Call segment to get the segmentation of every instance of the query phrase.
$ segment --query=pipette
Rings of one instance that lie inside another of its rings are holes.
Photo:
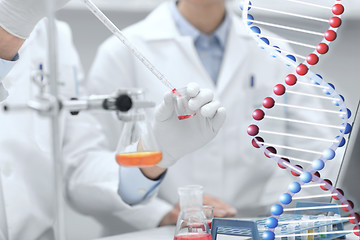
[[[82,0],[87,7],[116,37],[129,49],[131,53],[147,67],[162,83],[176,94],[179,95],[177,91],[166,77],[147,59],[144,55],[139,52],[136,48],[115,25],[111,22],[97,6],[90,0]]]
[[[136,48],[125,36],[105,15],[91,0],[82,0],[87,7],[118,39],[128,48],[131,53],[151,71],[159,80],[175,94],[178,103],[180,102],[181,111],[187,114],[180,115],[178,117],[179,120],[184,120],[196,115],[197,114],[188,114],[186,112],[189,111],[187,104],[188,100],[181,94],[178,91],[162,73],[139,51]],[[176,105],[176,108],[180,107]]]

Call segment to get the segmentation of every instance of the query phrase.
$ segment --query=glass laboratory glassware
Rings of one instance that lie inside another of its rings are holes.
[[[212,222],[214,215],[214,207],[209,205],[203,205],[202,208],[204,214],[208,223],[209,229],[210,231],[211,229]]]
[[[202,208],[202,202],[203,190],[202,186],[196,185],[188,185],[190,186],[180,187],[178,190],[180,206],[180,211],[177,222],[176,227],[174,240],[212,240],[208,224]]]
[[[118,144],[116,152],[116,160],[119,165],[126,166],[154,166],[162,160],[162,154],[157,143],[152,131],[151,124],[147,121],[145,111],[144,109],[134,107],[126,113],[118,113],[118,117],[124,124]],[[133,100],[143,100],[143,90],[132,90],[131,95]]]
[[[175,99],[175,111],[177,115],[179,120],[184,120],[196,115],[196,113],[190,109],[189,110],[188,103],[188,102],[190,98],[187,93],[186,88],[186,87],[178,89],[176,91],[172,91],[175,93],[173,95]]]

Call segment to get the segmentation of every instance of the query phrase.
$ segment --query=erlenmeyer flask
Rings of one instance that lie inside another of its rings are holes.
[[[116,152],[116,160],[119,165],[126,166],[151,166],[155,165],[160,162],[162,158],[162,154],[159,148],[152,131],[150,123],[147,121],[146,116],[144,109],[133,108],[126,113],[119,113],[118,116],[120,120],[124,122],[124,124],[118,144]],[[143,100],[143,93],[140,89],[136,93],[132,92],[131,95],[134,100]]]
[[[202,204],[203,190],[202,186],[194,185],[187,186],[178,188],[178,192],[180,199],[180,213],[178,217],[175,234],[174,240],[188,240],[192,239],[201,240],[212,240],[207,221],[202,209]]]

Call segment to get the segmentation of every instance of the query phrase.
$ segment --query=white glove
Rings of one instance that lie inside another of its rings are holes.
[[[197,115],[185,120],[179,120],[174,108],[175,104],[173,93],[168,93],[165,95],[163,103],[157,108],[155,115],[155,121],[153,129],[154,135],[158,144],[163,154],[163,160],[157,165],[166,168],[174,164],[181,157],[198,149],[203,146],[214,138],[224,122],[226,117],[226,112],[224,107],[220,107],[220,103],[216,101],[213,101],[213,92],[208,89],[200,89],[198,84],[194,83],[190,83],[187,87],[187,92],[190,98],[188,105],[189,108],[197,113]]]
[[[47,2],[51,0],[0,0],[0,27],[1,27],[11,34],[17,37],[24,39],[28,38],[31,32],[39,20],[46,16],[47,10]],[[56,0],[55,6],[58,10],[71,0]]]

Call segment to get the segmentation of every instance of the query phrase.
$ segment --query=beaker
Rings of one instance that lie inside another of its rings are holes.
[[[116,160],[119,165],[126,166],[142,167],[143,166],[154,166],[162,160],[162,154],[157,143],[152,131],[151,126],[146,117],[145,110],[140,108],[133,108],[126,113],[118,113],[118,117],[124,124],[118,144],[116,152]],[[136,93],[132,89],[131,95],[134,100],[143,100],[143,91],[138,89]]]
[[[192,239],[201,240],[212,240],[208,224],[202,208],[202,202],[203,190],[202,186],[196,185],[188,185],[190,186],[180,187],[178,190],[180,206],[180,211],[177,222],[176,227],[174,240],[188,240]]]
[[[186,87],[178,89],[174,90],[173,91],[173,95],[175,99],[175,111],[179,120],[184,120],[196,115],[196,114],[193,110],[189,109],[188,102],[190,99],[190,98],[187,93],[187,89]]]

